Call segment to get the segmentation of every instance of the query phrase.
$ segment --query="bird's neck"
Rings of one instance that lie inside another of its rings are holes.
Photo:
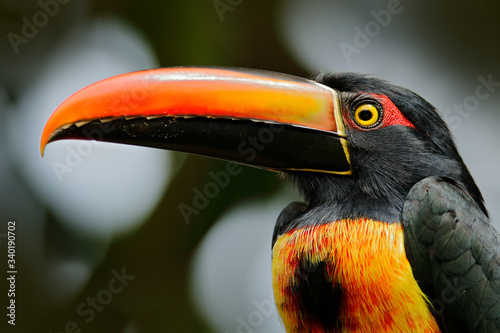
[[[293,229],[278,237],[273,249],[273,285],[276,303],[287,332],[415,332],[439,332],[437,325],[429,309],[425,298],[413,276],[411,267],[405,256],[402,225],[398,223],[377,222],[369,219],[345,219],[330,223]]]
[[[315,224],[332,221],[340,220],[346,218],[369,218],[380,221],[392,222],[399,221],[400,215],[406,195],[411,188],[411,184],[398,186],[402,188],[393,188],[380,190],[380,186],[373,185],[369,186],[356,180],[356,177],[330,175],[326,174],[303,174],[299,175],[290,175],[304,197],[305,203],[308,207],[309,214],[302,217],[295,225],[304,223],[307,224]]]

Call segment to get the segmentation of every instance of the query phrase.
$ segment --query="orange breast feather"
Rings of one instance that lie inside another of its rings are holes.
[[[428,301],[418,286],[413,276],[410,264],[406,258],[404,247],[403,230],[399,223],[387,223],[364,219],[359,220],[344,220],[316,226],[308,226],[292,230],[278,238],[273,248],[273,259],[272,263],[274,296],[280,314],[287,332],[439,332],[437,324],[428,307]]]

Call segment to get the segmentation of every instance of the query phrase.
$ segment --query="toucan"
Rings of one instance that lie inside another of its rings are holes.
[[[356,73],[320,73],[310,79],[261,70],[213,67],[176,67],[140,71],[109,78],[89,86],[72,95],[57,108],[47,122],[41,137],[41,155],[49,142],[64,139],[96,140],[160,148],[208,156],[275,171],[296,184],[304,201],[291,203],[279,214],[272,238],[272,280],[275,302],[285,330],[294,332],[500,332],[500,237],[490,222],[481,193],[458,152],[449,129],[433,106],[414,92],[380,79]]]

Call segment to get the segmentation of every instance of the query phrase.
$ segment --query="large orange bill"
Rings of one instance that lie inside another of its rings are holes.
[[[338,173],[350,173],[344,130],[337,92],[313,81],[278,73],[245,69],[199,68],[180,67],[149,70],[120,75],[98,82],[83,89],[71,96],[59,106],[49,119],[43,131],[40,150],[43,156],[46,145],[50,142],[62,139],[90,139],[155,147],[188,152],[225,159],[270,169],[324,171]],[[332,165],[319,158],[318,149],[313,153],[308,151],[316,146],[326,154],[333,153],[338,161]]]

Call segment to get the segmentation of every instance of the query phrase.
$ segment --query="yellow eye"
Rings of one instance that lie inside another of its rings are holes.
[[[381,120],[381,113],[379,109],[374,104],[370,103],[362,103],[355,108],[354,113],[354,119],[357,124],[362,127],[369,128],[378,125]]]

